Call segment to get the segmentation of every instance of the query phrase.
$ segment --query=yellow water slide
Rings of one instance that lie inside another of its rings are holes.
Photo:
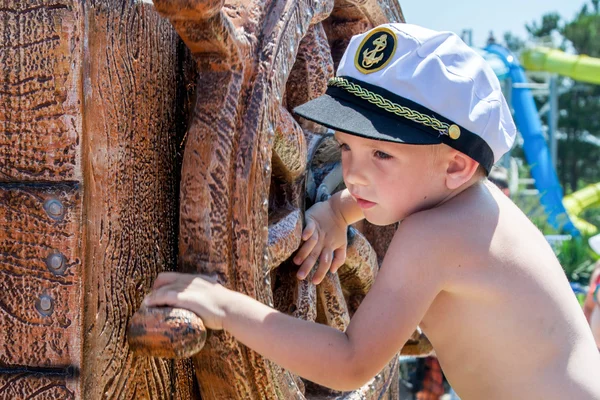
[[[588,186],[563,198],[563,203],[568,213],[569,213],[574,224],[583,234],[592,235],[596,234],[598,230],[596,226],[580,218],[579,215],[582,211],[588,208],[600,206],[600,183],[596,183]]]
[[[542,47],[532,49],[522,52],[521,58],[522,64],[525,69],[531,71],[545,71],[554,73],[569,77],[575,80],[595,84],[600,84],[600,59],[591,57],[584,55],[576,55],[568,54],[559,50]]]
[[[523,67],[530,71],[544,71],[566,76],[578,81],[595,84],[600,84],[600,59],[591,57],[584,55],[576,55],[568,54],[559,50],[542,47],[526,50],[521,55]],[[580,213],[587,208],[600,206],[600,183],[596,183],[565,197],[563,203],[572,220],[574,225],[578,229],[584,234],[593,235],[598,232],[598,228],[594,225],[584,220],[579,217]]]

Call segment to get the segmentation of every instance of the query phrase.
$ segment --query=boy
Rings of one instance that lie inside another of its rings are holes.
[[[196,312],[210,329],[226,329],[241,342],[285,368],[316,383],[344,391],[360,387],[388,363],[419,323],[433,344],[445,374],[462,399],[600,399],[600,359],[589,328],[563,272],[544,237],[506,196],[484,179],[494,163],[511,147],[516,131],[496,77],[483,60],[454,34],[436,32],[408,24],[387,24],[352,38],[326,94],[294,110],[300,115],[334,129],[341,148],[345,190],[308,210],[302,246],[295,257],[299,278],[303,280],[318,259],[319,265],[313,279],[317,284],[329,269],[335,273],[345,258],[346,226],[364,218],[375,224],[384,225],[402,221],[390,245],[377,278],[344,333],[329,327],[293,318],[199,276],[164,272],[159,276],[145,304],[184,307]]]
[[[600,350],[600,261],[597,261],[594,267],[594,269],[590,277],[589,286],[589,290],[586,297],[583,308],[584,314],[592,330],[598,349]],[[593,251],[600,255],[600,235],[595,235],[589,239],[589,244]]]

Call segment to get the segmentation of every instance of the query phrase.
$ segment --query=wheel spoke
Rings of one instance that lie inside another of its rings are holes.
[[[346,302],[338,276],[335,274],[327,273],[324,279],[317,287],[317,291],[318,299],[322,305],[327,325],[331,326],[343,332],[345,331],[350,321],[350,316]]]
[[[350,227],[351,232],[349,236],[351,236],[347,250],[346,262],[338,271],[339,278],[344,290],[353,295],[366,295],[373,283],[377,273],[378,269],[377,255],[363,234]]]
[[[285,108],[281,105],[280,109],[277,127],[275,134],[272,161],[273,176],[281,178],[287,182],[293,182],[306,170],[307,162],[307,150],[306,141],[302,129]]]
[[[268,249],[269,258],[271,269],[274,269],[291,256],[299,246],[301,241],[302,223],[301,213],[299,208],[284,215],[269,226]]]

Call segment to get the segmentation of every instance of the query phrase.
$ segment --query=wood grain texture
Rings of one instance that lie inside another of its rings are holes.
[[[37,399],[44,400],[74,400],[82,398],[78,388],[78,384],[77,377],[70,373],[62,371],[52,372],[48,373],[34,372],[23,370],[16,370],[14,371],[0,371],[0,399],[13,400]]]
[[[168,17],[195,57],[200,72],[197,86],[199,91],[188,135],[182,169],[179,250],[184,269],[216,275],[223,284],[272,306],[274,296],[278,307],[294,316],[315,319],[317,312],[317,294],[314,285],[294,282],[293,270],[271,271],[274,266],[290,255],[291,243],[297,241],[298,224],[287,223],[303,206],[303,189],[299,182],[307,166],[301,155],[309,155],[310,143],[301,144],[299,127],[285,108],[319,95],[333,69],[324,29],[319,25],[333,10],[333,2],[293,1],[224,1],[220,11],[218,1],[178,0],[170,2],[156,0],[157,8]],[[204,348],[194,359],[198,381],[204,399],[303,398],[303,392],[296,378],[238,343],[226,331],[212,334]],[[336,281],[323,290],[320,303],[324,320],[342,329],[348,322],[348,312],[342,286]],[[376,1],[363,1],[345,5],[352,8],[358,22],[351,30],[329,29],[340,37],[345,33],[366,29],[371,22],[388,16]],[[369,261],[371,269],[378,267],[375,252],[371,249]],[[367,397],[378,397],[377,391],[364,388]],[[269,281],[272,274],[277,282]],[[286,86],[288,76],[293,80]]]
[[[85,219],[86,254],[84,263],[85,279],[82,386],[86,399],[170,399],[177,390],[175,383],[183,385],[178,397],[190,394],[189,385],[174,376],[173,361],[135,356],[128,347],[126,337],[127,324],[160,271],[175,268],[176,258],[179,147],[182,136],[178,129],[182,115],[178,109],[184,107],[181,66],[184,62],[177,35],[167,21],[159,17],[151,5],[125,0],[96,0],[86,2],[86,16],[87,42],[84,71],[84,137],[82,150],[85,190]]]
[[[271,271],[268,254],[268,201],[273,140],[287,76],[292,66],[299,41],[312,20],[327,15],[322,6],[332,6],[333,2],[277,2],[249,1],[244,3],[230,1],[216,14],[205,10],[206,18],[190,19],[186,1],[178,8],[183,11],[174,15],[159,6],[168,16],[196,58],[200,71],[198,85],[201,89],[188,133],[182,171],[180,219],[180,255],[182,264],[201,272],[216,273],[223,284],[272,305],[269,277]],[[203,398],[298,398],[300,394],[295,377],[239,344],[225,332],[211,335],[204,349],[194,360]],[[193,9],[202,11],[202,2],[191,2],[199,5]]]
[[[2,1],[0,7],[0,36],[4,40],[0,49],[0,120],[0,181],[79,181],[81,177],[80,152],[81,130],[81,114],[80,79],[82,52],[81,24],[82,20],[82,3],[74,0]]]
[[[80,342],[81,262],[80,244],[81,218],[81,198],[79,188],[75,185],[59,185],[37,186],[0,184],[0,288],[0,367],[20,366],[52,368],[80,367]],[[49,262],[50,256],[60,256],[54,263]]]

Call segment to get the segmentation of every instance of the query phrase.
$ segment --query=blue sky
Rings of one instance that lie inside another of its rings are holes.
[[[524,25],[533,21],[541,21],[541,16],[549,12],[558,12],[565,19],[570,22],[585,3],[591,4],[589,0],[497,0],[493,1],[485,0],[457,0],[453,1],[435,0],[399,0],[407,22],[424,26],[436,30],[450,30],[460,35],[463,29],[469,28],[473,30],[473,46],[483,47],[492,29],[497,39],[502,40],[505,31],[509,31],[524,39],[528,36]]]

